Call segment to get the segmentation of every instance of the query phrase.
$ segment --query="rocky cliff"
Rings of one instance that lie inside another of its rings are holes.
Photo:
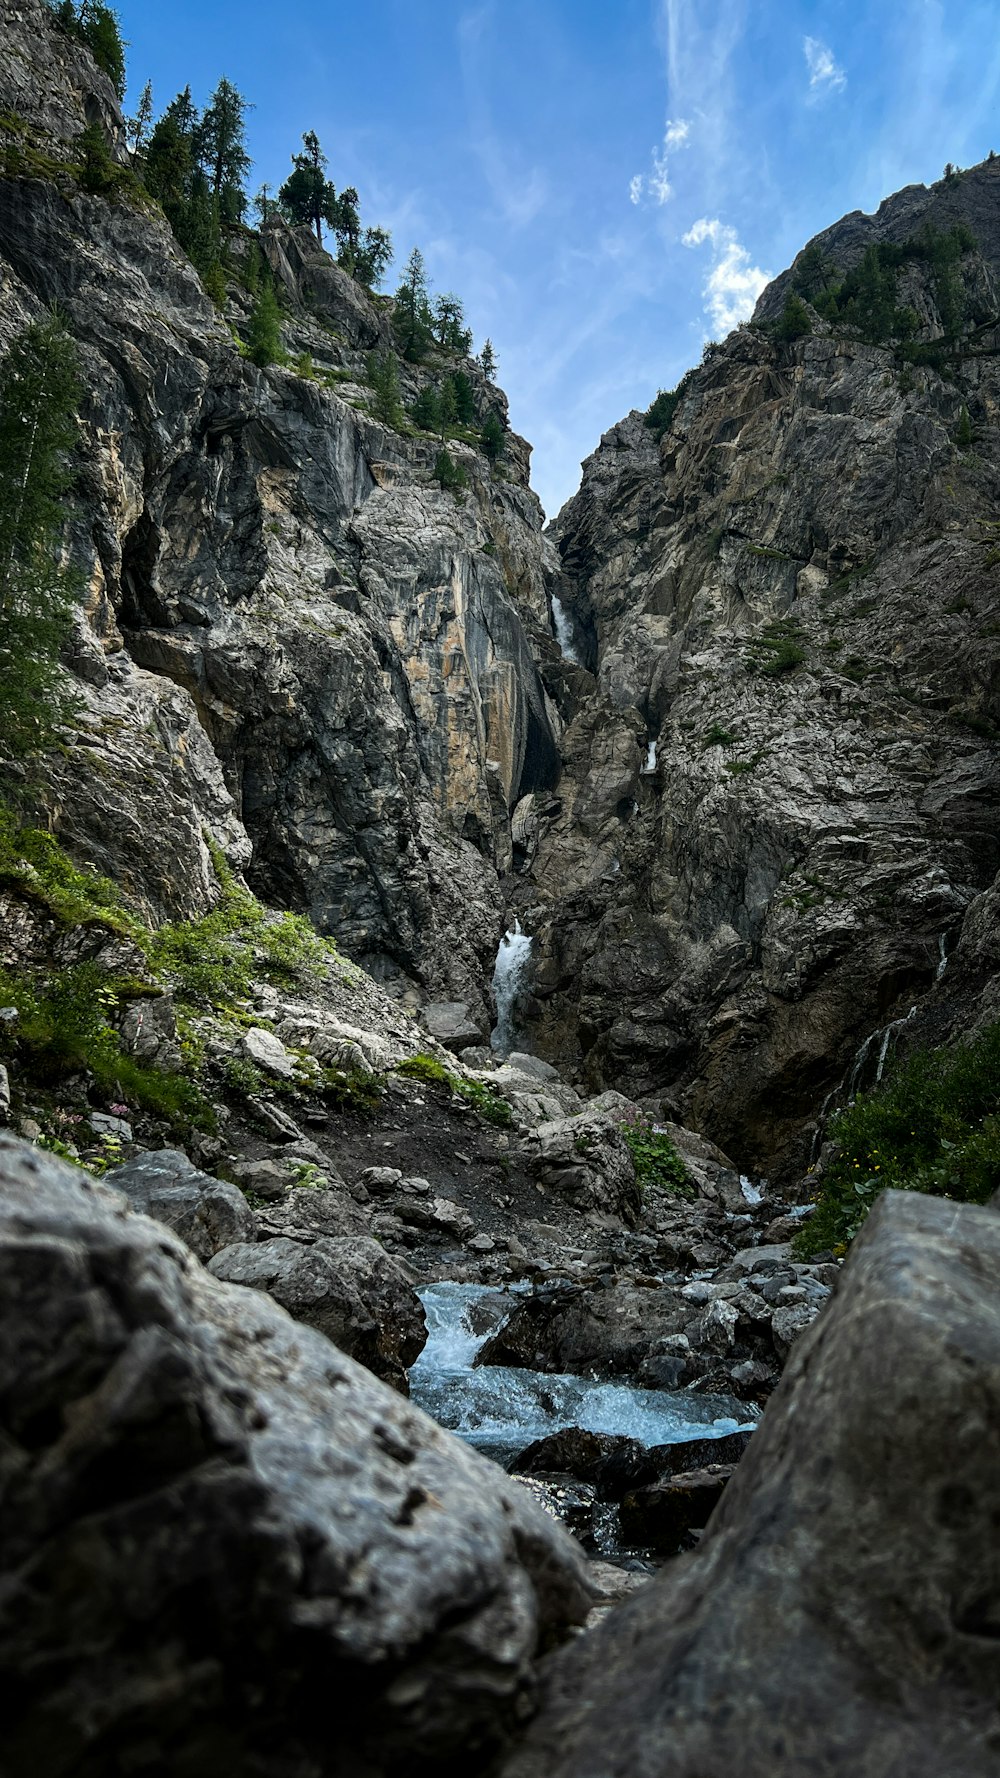
[[[530,891],[541,928],[534,1019],[546,1051],[682,1115],[751,1164],[802,1169],[822,1103],[848,1075],[865,1037],[947,991],[940,968],[981,943],[979,900],[997,871],[999,613],[996,556],[1000,162],[990,161],[936,187],[902,192],[871,218],[852,216],[819,238],[762,297],[754,320],[707,353],[682,386],[661,440],[635,413],[609,431],[584,467],[581,489],[551,527],[563,569],[558,591],[589,672],[569,666],[560,800],[539,803]],[[874,242],[900,248],[895,303],[906,308],[904,337],[865,338],[872,330],[802,301],[797,327],[781,327],[784,302],[818,264],[827,287],[853,272]],[[921,244],[961,232],[946,278]],[[952,1032],[975,1015],[967,995],[951,1006]]]
[[[525,628],[544,619],[540,507],[527,485],[528,447],[509,433],[503,467],[493,474],[471,443],[454,446],[470,485],[462,499],[434,483],[435,441],[373,419],[365,353],[390,341],[385,299],[371,298],[301,231],[272,221],[263,244],[285,298],[284,347],[296,366],[259,370],[237,348],[250,300],[234,276],[223,314],[212,305],[155,206],[126,184],[109,199],[83,190],[73,160],[75,132],[96,117],[121,158],[121,121],[112,89],[79,47],[55,33],[41,0],[4,9],[9,28],[0,73],[6,168],[0,230],[4,268],[0,340],[57,303],[79,348],[87,387],[72,545],[90,583],[72,660],[88,709],[44,796],[48,814],[79,854],[124,883],[155,919],[205,907],[210,897],[205,832],[270,900],[306,911],[352,955],[414,1000],[471,999],[485,1020],[485,993],[503,917],[497,873],[510,863],[510,813],[523,793],[553,781],[558,766],[550,713]],[[469,362],[478,410],[506,403]],[[442,366],[404,371],[404,397]],[[247,236],[230,243],[237,263]]]

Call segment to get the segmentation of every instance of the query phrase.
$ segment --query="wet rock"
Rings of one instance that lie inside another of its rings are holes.
[[[703,1778],[703,1774],[739,1772],[742,1778],[885,1778],[891,1771],[912,1778],[992,1778],[996,1765],[1000,1647],[994,1632],[1000,1583],[995,1526],[1000,1513],[1000,1225],[993,1211],[891,1191],[880,1198],[853,1247],[827,1310],[793,1347],[785,1375],[697,1550],[555,1662],[546,1703],[522,1751],[504,1766],[505,1778]]]
[[[526,1490],[550,1516],[558,1520],[576,1535],[585,1539],[593,1527],[595,1496],[594,1488],[578,1481],[573,1476],[554,1474],[543,1478],[535,1475],[519,1473],[515,1467],[510,1470],[511,1478]]]
[[[586,1614],[591,1594],[579,1549],[516,1485],[260,1291],[241,1290],[212,1278],[167,1228],[115,1207],[120,1200],[61,1162],[0,1136],[0,1407],[6,1456],[0,1559],[6,1590],[0,1621],[0,1666],[6,1701],[0,1724],[0,1766],[11,1772],[143,1771],[164,1763],[195,1774],[224,1767],[272,1778],[330,1770],[430,1774],[480,1748],[504,1746],[525,1714],[538,1652]]]
[[[173,1230],[202,1262],[234,1242],[254,1241],[257,1221],[243,1194],[234,1186],[199,1171],[182,1152],[168,1149],[144,1153],[107,1172],[106,1183],[125,1194],[132,1208]]]
[[[623,1474],[633,1472],[631,1486],[638,1479],[646,1479],[647,1453],[639,1441],[620,1435],[597,1433],[578,1427],[568,1427],[535,1441],[518,1454],[511,1467],[519,1476],[531,1475],[568,1474],[596,1485],[601,1498],[614,1498],[613,1494],[605,1494],[605,1479],[610,1471]],[[655,1469],[650,1469],[648,1479],[657,1473]]]
[[[239,1243],[221,1250],[208,1264],[214,1277],[266,1291],[296,1319],[318,1329],[342,1350],[403,1393],[407,1393],[406,1371],[415,1361],[427,1338],[423,1308],[405,1273],[375,1241],[364,1237],[318,1238],[307,1244],[281,1236],[249,1245]]]
[[[628,1492],[623,1497],[620,1509],[621,1534],[625,1542],[663,1554],[673,1554],[689,1545],[688,1533],[706,1525],[734,1471],[731,1465],[711,1464],[690,1472],[673,1474],[663,1481]]]

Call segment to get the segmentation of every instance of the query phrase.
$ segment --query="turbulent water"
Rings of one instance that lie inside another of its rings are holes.
[[[554,634],[563,658],[574,664],[582,664],[574,638],[572,622],[562,602],[557,596],[553,596],[551,605]]]
[[[533,942],[531,937],[522,931],[519,921],[515,919],[514,927],[506,931],[499,946],[492,983],[497,1012],[497,1022],[491,1036],[491,1048],[504,1057],[515,1047],[516,1034],[514,1021],[517,998],[524,985]]]
[[[472,1368],[477,1351],[511,1306],[510,1294],[484,1286],[444,1282],[421,1291],[429,1332],[427,1345],[410,1373],[411,1398],[460,1438],[501,1463],[509,1463],[526,1445],[563,1427],[579,1426],[592,1431],[627,1435],[646,1445],[674,1443],[687,1439],[721,1436],[752,1424],[737,1402],[692,1393],[645,1390],[622,1383],[503,1367]]]

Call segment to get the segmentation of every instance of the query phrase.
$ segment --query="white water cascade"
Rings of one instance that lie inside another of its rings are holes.
[[[493,1287],[442,1282],[420,1290],[428,1325],[428,1342],[409,1374],[412,1400],[468,1443],[501,1462],[508,1462],[531,1442],[563,1427],[578,1425],[592,1431],[624,1434],[649,1445],[720,1436],[755,1425],[756,1412],[728,1398],[692,1392],[647,1390],[616,1381],[495,1366],[473,1366],[480,1346],[518,1300],[519,1290],[500,1293]]]
[[[555,637],[563,658],[573,664],[582,664],[575,641],[572,622],[569,614],[559,597],[553,594],[551,603],[552,619]]]
[[[533,942],[531,936],[523,933],[519,920],[515,919],[513,928],[507,930],[500,941],[492,982],[497,1012],[497,1023],[491,1035],[491,1048],[502,1057],[508,1055],[515,1045],[514,1017],[517,998],[524,985]]]
[[[646,761],[642,771],[641,775],[651,775],[655,773],[657,764],[657,744],[655,740],[650,740],[648,744]]]

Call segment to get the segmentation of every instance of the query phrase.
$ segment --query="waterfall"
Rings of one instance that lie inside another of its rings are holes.
[[[524,985],[533,942],[531,937],[523,933],[519,921],[515,919],[513,928],[504,933],[498,950],[492,982],[497,1012],[497,1023],[491,1035],[491,1048],[502,1056],[508,1055],[515,1045],[514,1017],[517,998]]]
[[[657,744],[655,739],[649,741],[647,751],[647,756],[645,764],[642,770],[642,775],[651,775],[655,772],[657,764]]]
[[[563,658],[573,664],[582,664],[575,642],[572,619],[558,596],[552,595],[551,608],[554,633]]]
[[[947,933],[943,930],[938,937],[938,950],[939,954],[935,974],[935,982],[940,981],[947,969],[949,960],[947,949]]]

